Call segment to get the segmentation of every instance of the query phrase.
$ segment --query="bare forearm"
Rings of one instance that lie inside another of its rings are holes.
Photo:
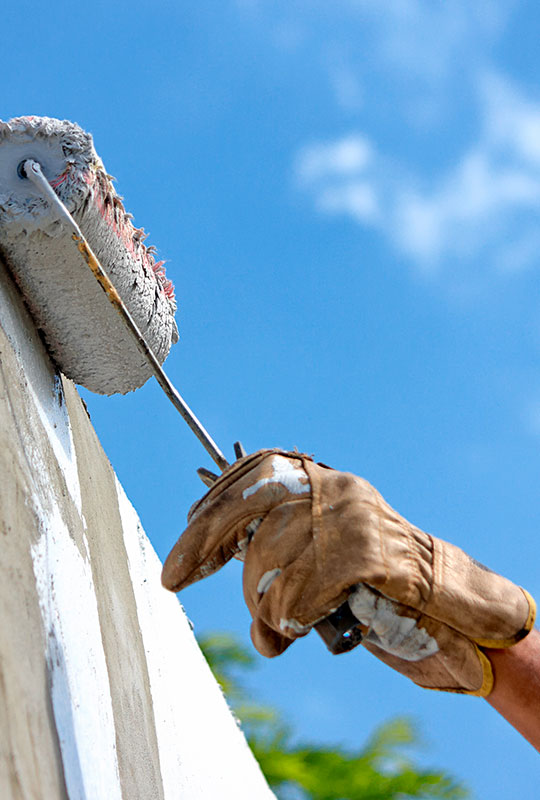
[[[523,640],[513,647],[505,650],[491,650],[487,652],[493,666],[495,679],[493,690],[486,700],[539,751],[540,749],[540,632],[535,629]]]

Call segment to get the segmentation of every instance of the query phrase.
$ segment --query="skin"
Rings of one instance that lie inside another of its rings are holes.
[[[520,733],[540,752],[540,631],[534,629],[526,638],[511,648],[503,650],[490,649],[485,651],[493,665],[495,681],[493,690],[486,700]]]

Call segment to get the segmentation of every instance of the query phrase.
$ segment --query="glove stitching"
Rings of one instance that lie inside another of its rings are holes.
[[[432,571],[431,590],[429,598],[425,605],[426,609],[434,598],[435,594],[435,586],[443,586],[443,575],[444,567],[443,562],[444,554],[442,548],[439,549],[438,544],[440,540],[436,540],[431,534],[427,534],[430,540],[432,551]]]
[[[321,495],[321,486],[314,468],[312,471],[313,464],[311,460],[308,462],[302,458],[302,466],[308,477],[311,490],[311,529],[312,533],[311,540],[313,544],[315,565],[318,574],[321,567],[319,555],[319,549],[322,543],[322,518]]]
[[[435,580],[434,581],[435,563],[435,553],[434,540],[431,535],[426,533],[426,536],[428,540],[431,558],[430,564],[431,576],[430,574],[429,589],[428,594],[426,598],[423,602],[421,607],[424,611],[429,604],[433,596]]]
[[[421,606],[421,596],[419,601],[419,593],[417,585],[421,577],[417,561],[416,545],[411,526],[408,522],[405,528],[406,550],[405,562],[409,568],[407,578],[407,589],[402,601],[406,605],[415,609]]]
[[[427,598],[424,599],[421,587],[425,580],[420,569],[420,561],[424,558],[415,532],[419,529],[407,522],[406,529],[406,535],[408,543],[407,554],[407,560],[410,564],[412,572],[412,580],[409,584],[408,591],[404,603],[423,612],[430,600],[433,588],[433,579],[429,583],[429,592]],[[433,542],[432,537],[426,534],[429,540],[432,563],[433,561]],[[433,570],[433,564],[431,563],[431,570]]]
[[[370,487],[372,490],[372,495],[374,499],[374,504],[380,513],[376,513],[375,515],[380,548],[381,561],[384,568],[385,576],[384,584],[380,588],[381,592],[385,588],[390,581],[391,575],[390,566],[386,557],[386,549],[384,539],[384,534],[382,530],[381,521],[385,509],[382,504],[382,498],[377,491]]]

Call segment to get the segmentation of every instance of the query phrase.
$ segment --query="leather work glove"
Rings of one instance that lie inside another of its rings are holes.
[[[165,561],[162,579],[164,587],[176,592],[218,570],[234,555],[245,561],[243,575],[244,595],[253,619],[251,634],[256,649],[268,658],[280,654],[291,644],[347,601],[364,635],[362,644],[377,657],[422,687],[486,696],[493,687],[492,667],[484,648],[509,648],[527,635],[535,623],[535,602],[524,590],[475,561],[458,548],[415,527],[393,510],[367,481],[353,475],[331,469],[302,454],[275,449],[261,451],[238,460],[221,475],[209,491],[190,511],[187,528]]]

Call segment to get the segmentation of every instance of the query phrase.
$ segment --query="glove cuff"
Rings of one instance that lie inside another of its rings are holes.
[[[476,654],[482,669],[482,682],[480,688],[473,690],[468,690],[463,688],[426,686],[420,683],[416,684],[422,688],[429,689],[435,691],[442,691],[448,693],[454,693],[467,695],[471,696],[486,697],[492,692],[494,685],[494,677],[492,664],[488,657],[480,648],[475,645]]]
[[[537,606],[534,599],[523,587],[519,587],[529,604],[529,611],[527,619],[523,627],[512,636],[505,639],[488,639],[474,638],[476,644],[484,648],[501,649],[509,648],[516,644],[527,636],[533,628],[535,623]]]

